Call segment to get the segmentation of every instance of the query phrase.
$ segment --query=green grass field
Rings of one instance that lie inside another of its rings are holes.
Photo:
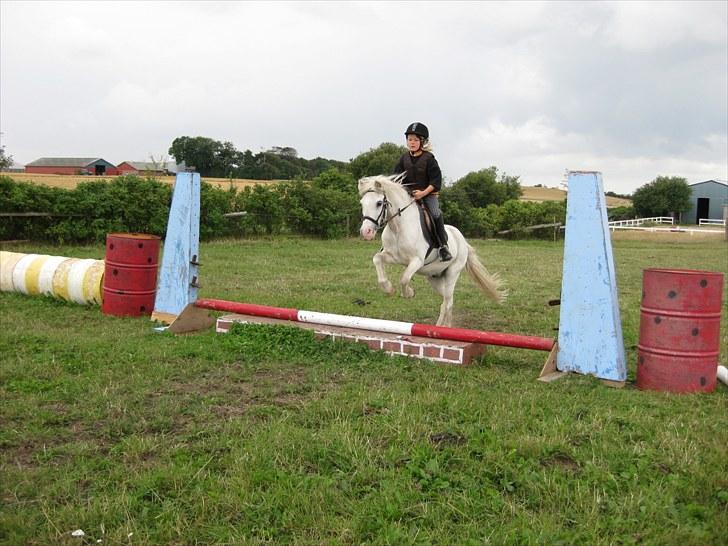
[[[637,390],[634,385],[642,272],[647,267],[694,268],[728,273],[725,241],[668,242],[616,240],[614,244],[624,336],[629,366],[626,388],[608,388],[592,377],[573,375],[550,384],[536,381],[546,353],[493,347],[471,367],[455,367],[369,352],[363,346],[317,341],[298,328],[245,327],[230,335],[204,333],[177,337],[154,332],[148,319],[106,317],[98,310],[40,297],[0,293],[0,544],[306,544],[474,545],[479,544],[610,544],[698,545],[728,543],[728,388],[721,383],[712,394],[681,395]],[[379,245],[356,240],[321,241],[280,238],[202,243],[200,296],[415,322],[435,322],[440,304],[424,279],[415,279],[416,298],[388,297],[378,291],[370,258]],[[465,275],[456,290],[456,326],[555,337],[559,310],[546,304],[560,293],[562,242],[471,241],[490,270],[501,274],[511,291],[503,307],[484,299]],[[103,258],[104,247],[8,247],[4,250]],[[720,361],[728,363],[728,325],[723,314]],[[86,533],[80,538],[70,536],[78,528]]]

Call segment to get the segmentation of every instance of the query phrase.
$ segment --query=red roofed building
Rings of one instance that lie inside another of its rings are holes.
[[[117,166],[119,173],[124,175],[128,174],[133,175],[166,175],[169,171],[166,163],[145,162],[125,161]]]

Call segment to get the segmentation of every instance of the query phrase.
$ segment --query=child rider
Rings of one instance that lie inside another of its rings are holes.
[[[428,127],[419,122],[414,122],[407,127],[405,133],[408,152],[402,155],[394,169],[395,174],[406,172],[405,185],[409,187],[412,196],[417,200],[422,200],[429,212],[434,222],[439,245],[439,253],[441,261],[450,261],[452,257],[447,246],[447,236],[441,211],[439,205],[438,193],[441,188],[442,180],[441,171],[428,143],[429,135]]]

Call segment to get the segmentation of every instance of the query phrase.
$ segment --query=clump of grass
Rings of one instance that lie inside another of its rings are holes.
[[[334,341],[330,338],[317,338],[315,331],[284,325],[248,324],[236,323],[230,329],[229,334],[223,342],[233,355],[237,354],[242,360],[258,362],[262,359],[277,359],[294,364],[306,365],[345,362],[352,367],[365,364],[370,365],[379,365],[391,363],[390,359],[382,353],[373,353],[366,347],[360,344]]]

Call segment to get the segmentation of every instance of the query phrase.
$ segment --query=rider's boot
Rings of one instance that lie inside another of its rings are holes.
[[[444,225],[444,220],[442,214],[438,218],[434,219],[438,238],[441,245],[439,251],[440,259],[443,261],[448,261],[452,259],[452,256],[449,251],[447,244],[448,239]]]

